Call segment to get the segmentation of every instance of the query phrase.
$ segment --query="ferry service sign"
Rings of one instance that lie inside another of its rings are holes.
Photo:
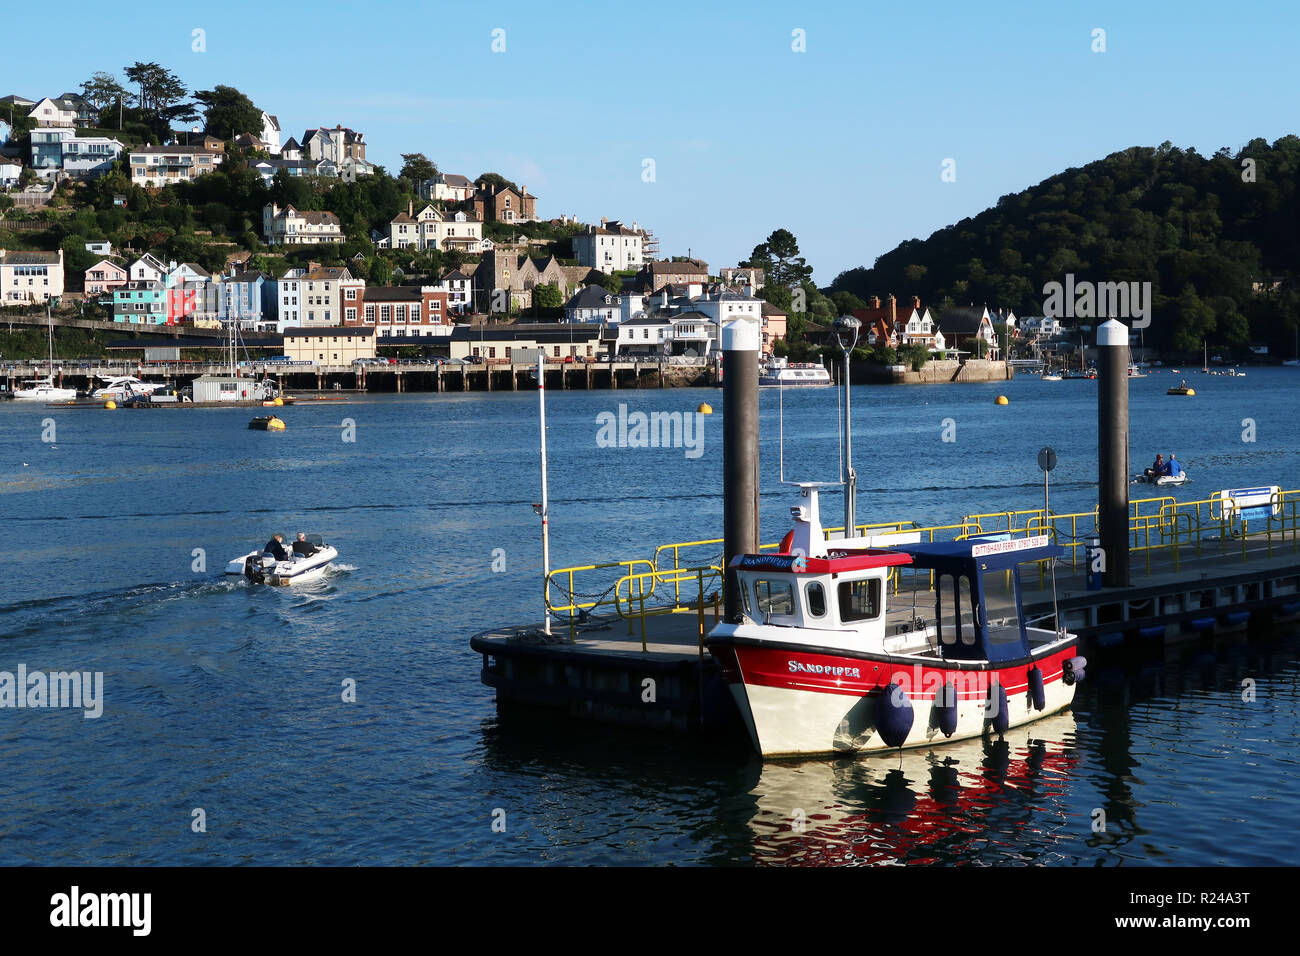
[[[1029,550],[1046,546],[1050,543],[1047,535],[1040,535],[1026,538],[992,542],[974,545],[971,550],[972,558]]]

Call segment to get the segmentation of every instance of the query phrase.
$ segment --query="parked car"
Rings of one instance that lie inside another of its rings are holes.
[[[480,364],[485,364],[486,360],[483,356],[479,355],[475,355],[468,358],[468,363],[477,365]]]

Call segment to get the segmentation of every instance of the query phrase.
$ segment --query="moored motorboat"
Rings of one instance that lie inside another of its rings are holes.
[[[707,638],[758,751],[766,757],[906,749],[1002,732],[1064,709],[1071,703],[1085,663],[1077,654],[1076,634],[1027,626],[1021,616],[1020,564],[1053,560],[1065,552],[1043,536],[1014,540],[980,540],[906,544],[896,548],[870,547],[865,539],[825,540],[818,515],[817,488],[804,484],[788,553],[737,555],[732,562],[744,610],[739,621],[717,624]],[[894,574],[906,577],[915,589],[910,606],[887,607]],[[916,603],[922,594],[930,609]]]
[[[338,555],[337,549],[324,543],[320,535],[307,535],[307,540],[316,550],[310,555],[291,553],[289,561],[281,561],[260,549],[232,559],[226,567],[225,574],[230,577],[242,577],[251,583],[266,584],[282,586],[311,581],[320,578]]]
[[[163,387],[165,383],[147,382],[133,376],[123,376],[108,379],[106,385],[91,392],[91,398],[98,400],[113,400],[119,403],[136,395],[147,395]]]
[[[813,363],[789,363],[783,358],[774,358],[760,369],[759,387],[823,387],[832,385],[830,373],[824,366]]]
[[[254,430],[278,431],[286,428],[285,422],[276,415],[256,417],[249,422],[248,428]]]

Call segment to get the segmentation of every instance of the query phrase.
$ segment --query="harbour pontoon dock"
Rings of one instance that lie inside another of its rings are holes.
[[[1057,599],[1053,606],[1052,569],[1043,561],[1022,573],[1025,621],[1055,621],[1081,637],[1091,653],[1142,646],[1153,648],[1266,626],[1268,621],[1300,616],[1300,492],[1260,487],[1251,493],[1183,503],[1168,496],[1130,501],[1129,527],[1133,580],[1128,587],[1089,588],[1089,544],[1097,530],[1097,512],[1045,515],[1041,509],[967,516],[951,524],[927,527],[908,522],[856,526],[858,534],[872,536],[876,546],[950,540],[1011,540],[1045,534],[1068,552],[1055,569]],[[540,626],[496,628],[473,636],[471,646],[483,656],[482,678],[503,705],[522,703],[560,708],[571,715],[657,728],[683,730],[725,725],[736,715],[703,639],[720,617],[721,539],[662,545],[647,557],[558,569],[548,577],[547,598],[553,633],[547,637]],[[989,616],[1011,610],[990,600]],[[934,617],[934,605],[916,608],[920,615]],[[899,572],[890,577],[893,592],[898,592]],[[826,529],[833,540],[843,529]]]

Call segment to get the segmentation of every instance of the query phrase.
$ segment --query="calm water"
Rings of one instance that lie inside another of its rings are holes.
[[[1294,776],[1300,769],[1300,638],[1265,634],[1164,659],[1091,667],[1073,711],[991,744],[968,744],[900,758],[764,764],[748,752],[558,720],[500,721],[466,640],[476,629],[535,618],[540,597],[536,393],[366,397],[346,405],[286,408],[284,434],[247,431],[250,409],[136,412],[0,406],[0,562],[0,669],[103,671],[104,714],[96,720],[70,710],[0,710],[0,863],[209,864],[1046,862],[1072,865],[1293,863]],[[1052,491],[1056,511],[1090,509],[1095,499],[1095,383],[1024,380],[999,385],[854,389],[860,521],[941,518],[1042,504],[1036,449],[1051,443],[1061,456]],[[705,419],[703,455],[691,460],[682,449],[598,449],[596,415],[604,411],[692,411],[701,400],[722,408],[715,390],[549,392],[553,562],[558,566],[646,554],[654,544],[720,534],[721,414]],[[1169,373],[1132,382],[1134,471],[1158,452],[1176,452],[1195,481],[1177,496],[1202,499],[1221,487],[1261,484],[1300,487],[1299,370],[1251,370],[1245,379],[1194,377],[1196,399],[1166,398]],[[224,582],[224,561],[261,544],[274,532],[319,531],[341,548],[341,565],[321,584],[281,591]],[[837,471],[835,394],[826,390],[784,397],[786,478],[830,481]],[[763,540],[773,540],[788,528],[789,491],[778,486],[777,395],[763,394]],[[1256,680],[1256,701],[1241,701],[1241,680]],[[205,811],[207,833],[191,832],[194,808]],[[827,496],[828,524],[840,515],[839,497]],[[356,703],[342,702],[344,681],[356,681]],[[506,572],[491,572],[495,549],[504,549]],[[1243,419],[1254,420],[1257,441],[1243,442]],[[506,833],[491,831],[496,808],[505,811]],[[1106,832],[1093,833],[1094,809],[1105,811]],[[345,442],[344,418],[355,420],[355,442]],[[949,418],[957,441],[940,440]]]

